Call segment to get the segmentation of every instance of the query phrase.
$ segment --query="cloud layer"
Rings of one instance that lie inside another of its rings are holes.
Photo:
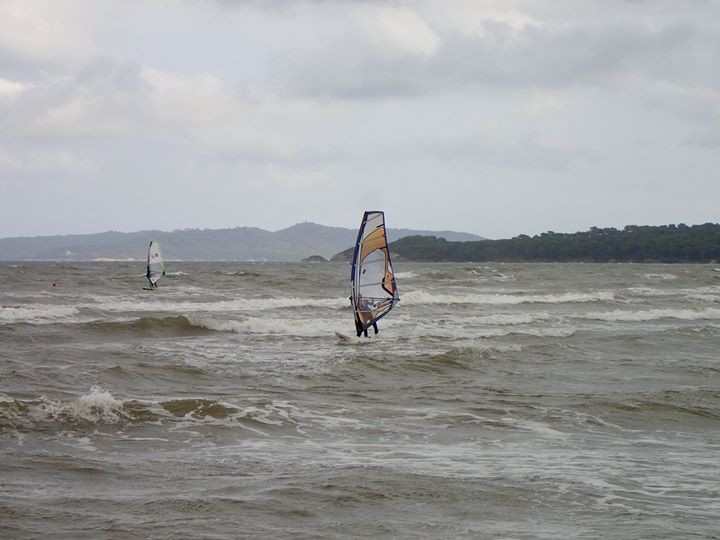
[[[617,0],[574,3],[547,1],[408,1],[204,2],[155,0],[138,5],[74,0],[67,2],[7,0],[0,9],[0,99],[0,236],[139,229],[255,225],[276,230],[304,219],[351,227],[365,207],[384,208],[392,226],[460,229],[492,237],[633,223],[699,222],[716,220],[712,202],[720,193],[714,180],[720,149],[720,6],[710,1],[694,0],[688,4]],[[34,221],[27,220],[28,205],[45,209]]]

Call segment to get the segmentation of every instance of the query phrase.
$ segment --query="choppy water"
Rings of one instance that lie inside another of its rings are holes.
[[[141,263],[0,264],[0,538],[718,538],[720,518],[720,272],[708,265],[472,264],[397,264],[401,304],[380,323],[381,336],[349,345],[337,344],[333,331],[353,331],[348,296],[349,267],[342,264],[263,264],[171,263],[158,291],[142,291],[144,268]]]

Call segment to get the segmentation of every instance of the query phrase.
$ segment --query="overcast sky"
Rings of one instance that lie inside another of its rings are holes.
[[[720,219],[720,2],[709,0],[497,0],[340,1],[240,0],[0,0],[0,237],[134,230],[255,226],[275,231],[305,220],[333,226],[356,227],[364,209],[385,209],[388,226],[466,231],[493,238],[631,224],[701,223]]]

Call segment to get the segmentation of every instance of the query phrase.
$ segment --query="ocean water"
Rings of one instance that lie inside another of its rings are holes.
[[[353,332],[348,299],[349,266],[341,263],[317,264],[171,263],[157,291],[144,291],[143,263],[21,263],[0,265],[0,538],[333,538],[663,538],[720,538],[720,271],[711,265],[477,264],[396,263],[400,305],[380,323],[380,335],[341,345],[333,332]]]

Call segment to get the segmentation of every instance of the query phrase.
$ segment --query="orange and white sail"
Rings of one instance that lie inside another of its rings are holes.
[[[352,302],[359,330],[365,330],[378,320],[389,313],[399,300],[397,288],[390,257],[385,227],[384,212],[380,211],[365,211],[361,223],[353,256],[351,273],[352,291]]]

